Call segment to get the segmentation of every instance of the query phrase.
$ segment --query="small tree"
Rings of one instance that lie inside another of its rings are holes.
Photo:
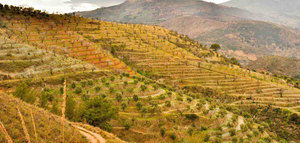
[[[116,100],[119,102],[123,101],[122,100],[122,95],[121,94],[117,94],[116,96]]]
[[[133,100],[136,102],[139,100],[138,95],[135,94],[133,97]]]
[[[84,112],[83,116],[89,124],[100,127],[102,129],[109,131],[112,129],[111,124],[110,126],[109,122],[112,118],[116,118],[118,114],[118,109],[115,107],[111,105],[113,105],[111,101],[106,99],[99,96],[97,96],[95,97],[90,99],[89,101],[85,102],[85,105],[86,109]]]
[[[138,110],[141,110],[143,105],[142,104],[141,102],[137,102],[136,106]]]
[[[176,139],[176,134],[175,133],[171,133],[170,136],[171,139],[174,140]]]
[[[125,130],[129,130],[131,127],[131,125],[129,121],[127,119],[124,123]]]
[[[214,45],[213,43],[210,47],[210,49],[215,51],[216,52],[221,49],[221,46],[220,45],[215,43]]]
[[[163,126],[160,130],[160,133],[162,137],[164,137],[166,132],[166,130]]]
[[[73,96],[69,95],[68,94],[66,101],[66,117],[71,120],[75,117],[75,113],[74,113],[76,105],[76,101],[75,101]]]
[[[13,93],[14,96],[17,97],[26,102],[32,104],[35,102],[36,98],[35,93],[31,90],[27,84],[27,83],[24,82],[20,84]]]
[[[121,105],[123,112],[127,107],[127,105],[124,101]]]

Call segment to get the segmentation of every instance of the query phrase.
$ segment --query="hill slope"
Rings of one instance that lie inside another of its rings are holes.
[[[286,75],[298,78],[300,77],[300,61],[299,59],[289,58],[280,57],[274,56],[270,56],[272,57],[263,57],[259,58],[255,61],[248,64],[247,67],[247,68],[254,69],[263,69],[272,73],[280,75]]]
[[[254,13],[262,14],[268,17],[266,20],[272,22],[300,29],[300,12],[299,8],[300,6],[300,2],[297,0],[246,0],[230,0],[230,1],[223,3],[223,5],[233,7],[244,9]]]
[[[255,59],[260,56],[277,54],[281,56],[286,56],[290,57],[300,55],[296,49],[299,48],[299,36],[294,32],[289,29],[271,24],[257,21],[253,21],[250,19],[264,19],[265,17],[261,15],[256,15],[240,9],[232,8],[196,0],[181,1],[181,0],[172,1],[168,0],[153,0],[149,1],[145,0],[138,0],[130,1],[128,0],[122,4],[110,7],[97,9],[89,12],[80,12],[78,15],[94,18],[99,18],[103,20],[134,23],[155,24],[177,31],[190,37],[206,44],[210,44],[215,42],[220,43],[223,47],[223,52],[232,57],[237,57],[242,63],[246,63]],[[281,52],[271,53],[268,51],[278,51],[279,46]],[[261,26],[265,29],[262,36]],[[250,28],[246,28],[246,26],[250,26]],[[296,51],[296,53],[290,51]],[[257,50],[252,50],[254,48]]]
[[[13,97],[11,95],[7,95],[1,91],[0,94],[0,120],[6,129],[8,133],[14,142],[27,142],[26,137],[23,130],[20,117],[18,113],[17,108],[19,109],[24,119],[25,125],[28,131],[31,141],[34,142],[36,138],[35,139],[34,125],[36,128],[37,142],[61,142],[63,138],[62,135],[62,122],[60,117],[53,115],[47,111],[37,108]],[[83,142],[87,142],[81,134],[73,127],[67,122],[63,122],[64,126],[64,137],[65,141],[70,142],[76,142],[78,143]],[[3,133],[1,131],[0,136],[0,142],[5,142],[7,141]],[[32,115],[31,113],[32,110]]]
[[[52,51],[48,56],[61,55],[78,60],[83,64],[88,63],[96,65],[96,70],[85,70],[78,72],[67,70],[61,74],[52,75],[48,73],[44,74],[39,78],[23,78],[16,80],[4,80],[0,82],[1,87],[9,93],[15,91],[22,81],[26,81],[30,88],[38,94],[36,103],[42,100],[42,95],[50,96],[42,107],[53,112],[60,111],[63,100],[62,93],[62,80],[67,79],[66,93],[73,106],[65,116],[71,120],[89,123],[107,129],[111,127],[111,131],[119,137],[130,142],[157,142],[161,141],[170,142],[185,139],[189,142],[197,142],[210,141],[215,142],[237,140],[260,141],[294,140],[298,139],[299,132],[297,124],[291,116],[299,111],[299,90],[288,86],[281,79],[249,71],[231,64],[229,60],[189,38],[158,26],[131,24],[124,24],[100,21],[64,15],[53,15],[43,16],[26,10],[21,12],[13,8],[3,10],[1,20],[5,26],[1,27],[2,35],[12,41],[19,41],[9,46],[5,45],[1,55],[23,55],[16,53],[19,43],[36,53],[41,49]],[[109,107],[115,109],[107,113],[118,111],[118,117],[107,121],[98,120]],[[97,110],[93,112],[93,108],[102,107],[100,103],[104,103],[105,110]],[[256,114],[261,114],[260,109],[270,114],[260,115],[258,119]],[[88,116],[95,113],[96,117],[96,122]],[[252,111],[240,110],[241,106]],[[54,68],[64,69],[55,64]],[[31,64],[33,69],[39,65]],[[265,122],[266,117],[272,120]],[[11,54],[6,49],[11,48]],[[24,29],[31,29],[24,33]],[[18,60],[26,60],[22,57]],[[34,60],[40,59],[35,57]]]

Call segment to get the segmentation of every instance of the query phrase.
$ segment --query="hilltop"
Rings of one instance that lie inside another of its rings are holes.
[[[264,20],[265,16],[259,14],[255,14],[238,8],[233,8],[197,0],[190,0],[186,1],[178,0],[153,0],[149,1],[145,0],[138,0],[136,1],[127,1],[122,4],[115,6],[97,9],[92,11],[76,13],[77,15],[109,21],[149,24],[159,25],[186,35],[205,44],[219,43],[223,47],[222,52],[228,56],[233,57],[237,57],[239,61],[243,64],[253,61],[262,56],[271,55],[285,56],[290,57],[299,55],[298,51],[295,49],[299,47],[299,35],[294,31],[288,28],[264,22],[254,21],[255,20]]]
[[[294,140],[299,139],[299,89],[290,86],[280,78],[255,72],[241,68],[235,60],[227,58],[202,44],[185,36],[159,26],[135,24],[124,24],[90,19],[76,16],[48,14],[22,8],[10,7],[1,10],[1,32],[3,39],[0,59],[2,63],[11,62],[3,65],[9,69],[0,68],[0,72],[6,75],[0,82],[0,86],[2,90],[38,107],[60,116],[64,101],[64,93],[66,93],[66,119],[75,122],[87,123],[112,133],[123,140],[130,142],[168,142],[185,140],[191,142],[249,141],[264,142]],[[95,133],[99,134],[104,138],[122,142],[112,135],[90,126],[78,124],[79,126]],[[49,65],[55,70],[42,70]],[[20,75],[16,75],[16,71],[20,71]],[[5,61],[6,57],[12,61]],[[25,67],[20,63],[27,63]],[[38,64],[34,62],[45,61]]]

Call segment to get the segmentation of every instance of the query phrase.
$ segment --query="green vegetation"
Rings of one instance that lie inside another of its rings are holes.
[[[56,15],[52,14],[44,17],[34,16],[33,12],[29,15],[21,13],[17,14],[15,8],[9,9],[0,12],[7,15],[0,18],[5,22],[10,30],[2,29],[3,34],[0,38],[0,64],[15,61],[30,62],[29,66],[12,66],[5,71],[0,69],[1,79],[0,84],[1,90],[33,105],[28,106],[43,108],[45,112],[51,112],[53,117],[49,122],[41,121],[45,124],[56,121],[56,118],[64,120],[61,116],[72,122],[79,122],[66,124],[66,138],[77,130],[69,130],[75,128],[81,131],[85,129],[98,133],[106,139],[118,140],[112,135],[107,134],[104,129],[127,142],[179,142],[183,141],[196,142],[210,141],[214,142],[240,140],[257,142],[261,140],[265,141],[295,140],[298,133],[295,129],[298,122],[297,110],[299,90],[288,86],[286,82],[279,81],[276,77],[246,70],[240,67],[235,59],[230,59],[223,56],[199,43],[184,36],[158,26],[113,23],[65,15]],[[260,108],[267,109],[277,105],[282,110],[274,111],[275,120],[266,120],[263,115],[271,114],[264,110],[256,113]],[[292,130],[286,138],[278,131],[279,127],[270,127],[279,121],[282,126],[292,124],[282,129],[284,132]],[[47,130],[50,135],[53,131],[53,136],[61,133],[53,124],[55,130]],[[6,113],[5,126],[9,123],[10,116]],[[15,135],[23,139],[18,130]],[[81,136],[76,136],[76,141],[80,142]],[[38,61],[42,64],[35,64],[29,61]],[[21,111],[27,113],[29,109],[25,108]],[[4,140],[4,136],[0,133],[0,139]],[[18,28],[28,29],[24,32]],[[13,107],[12,101],[9,107]],[[248,109],[250,105],[255,107]],[[76,126],[85,127],[81,129]],[[82,124],[87,123],[91,125]]]

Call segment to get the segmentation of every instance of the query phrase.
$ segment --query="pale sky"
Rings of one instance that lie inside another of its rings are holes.
[[[58,12],[59,13],[67,13],[77,11],[82,11],[93,10],[102,7],[106,7],[119,4],[125,1],[126,0],[0,0],[0,3],[3,4],[13,5],[18,6],[33,7],[36,9],[42,10],[42,11],[46,10],[47,12],[54,13]],[[217,3],[221,3],[229,0],[203,0],[206,1]]]

